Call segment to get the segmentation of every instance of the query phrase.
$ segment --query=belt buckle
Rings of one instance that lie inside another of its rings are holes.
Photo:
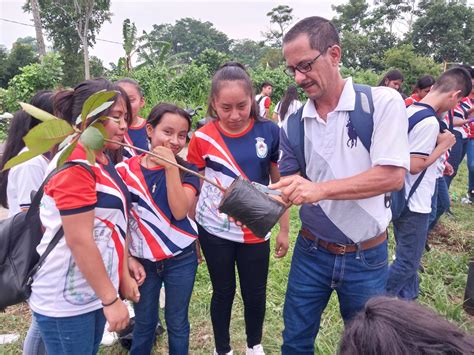
[[[346,247],[348,247],[344,244],[342,244],[336,243],[336,245],[338,249],[337,254],[340,255],[344,255],[346,251]]]

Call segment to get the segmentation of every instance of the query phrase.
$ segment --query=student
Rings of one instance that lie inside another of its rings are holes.
[[[272,94],[273,90],[273,86],[270,82],[266,81],[261,84],[260,90],[260,94],[256,95],[255,99],[257,103],[259,111],[258,111],[260,116],[265,118],[269,118],[269,110],[271,105],[271,101],[270,97]]]
[[[285,120],[292,114],[298,110],[303,104],[298,100],[298,94],[297,89],[295,85],[290,85],[281,101],[278,102],[275,108],[273,115],[273,120],[277,122],[280,128],[284,120]]]
[[[406,107],[410,106],[411,105],[415,102],[417,102],[424,98],[431,89],[432,85],[436,82],[433,76],[429,75],[425,75],[418,78],[418,79],[414,88],[412,95],[405,99],[405,103]]]
[[[199,168],[209,178],[227,188],[237,176],[266,185],[271,181],[278,181],[280,177],[277,165],[279,150],[279,131],[277,125],[270,121],[259,118],[250,78],[242,65],[233,61],[223,65],[213,76],[209,101],[208,115],[212,120],[194,134],[188,146],[188,160]],[[229,220],[227,215],[219,212],[218,206],[223,196],[220,190],[204,181],[197,205],[195,219],[198,224],[199,238],[205,257],[213,287],[213,293],[211,301],[211,318],[213,326],[215,345],[215,354],[232,354],[229,330],[232,306],[236,287],[235,264],[239,274],[241,293],[243,298],[247,340],[247,354],[264,354],[261,342],[265,311],[266,289],[270,250],[269,235],[263,239],[257,237],[248,229],[240,226]],[[288,216],[286,212],[280,221],[280,231],[276,241],[276,257],[284,257],[288,248]]]
[[[467,334],[429,309],[415,302],[409,302],[395,298],[381,297],[376,297],[369,300],[364,307],[344,330],[338,353],[340,355],[369,355],[390,354],[394,355],[417,354],[433,355],[464,354],[472,354],[474,347],[474,336]]]
[[[188,355],[190,327],[188,317],[188,310],[198,264],[196,250],[197,228],[194,222],[187,217],[189,210],[193,206],[200,187],[199,179],[188,173],[181,173],[178,168],[150,155],[143,154],[133,157],[118,165],[118,170],[131,192],[133,223],[131,230],[130,254],[138,259],[145,269],[147,276],[144,283],[140,287],[140,301],[135,304],[135,321],[131,354],[151,354],[158,317],[159,294],[163,282],[166,294],[165,317],[168,332],[169,354]],[[188,133],[191,127],[191,118],[187,112],[174,105],[162,103],[154,107],[148,116],[146,128],[153,152],[185,167],[198,171],[195,167],[176,156],[185,146]]]
[[[138,115],[140,111],[144,106],[145,102],[142,90],[138,83],[134,80],[129,78],[123,78],[115,83],[124,90],[129,97],[131,108],[131,115],[132,119],[124,138],[125,143],[135,146],[139,148],[149,150],[149,144],[146,129],[146,120]],[[126,146],[123,151],[124,158],[128,159],[134,156],[142,154]]]
[[[136,261],[123,259],[124,240],[127,229],[129,199],[128,190],[102,148],[95,151],[96,163],[91,165],[95,178],[83,167],[79,165],[68,168],[52,177],[45,187],[40,209],[40,216],[45,232],[37,252],[42,254],[60,227],[64,229],[64,235],[48,256],[34,277],[29,303],[39,327],[48,354],[93,354],[97,353],[107,319],[110,331],[123,329],[129,322],[128,310],[118,295],[120,277],[122,293],[129,295],[129,289],[136,290],[137,286],[129,274],[127,266],[134,275],[138,267]],[[86,80],[73,89],[60,92],[55,96],[54,109],[57,116],[71,120],[79,116],[85,101],[93,94],[102,90],[117,90],[113,105],[101,114],[109,119],[103,122],[108,138],[122,142],[126,129],[130,106],[125,92],[105,79]],[[79,143],[67,160],[87,163],[85,148]],[[49,163],[47,174],[55,168],[60,152]],[[113,150],[120,147],[116,144],[106,143],[104,148]],[[87,124],[96,118],[91,116]]]
[[[48,154],[42,154],[20,164],[6,171],[1,172],[0,189],[0,201],[3,207],[9,209],[9,217],[13,216],[21,211],[27,211],[31,203],[31,193],[38,190],[42,183],[49,161]],[[22,110],[18,110],[15,114],[11,122],[5,147],[0,166],[2,170],[6,162],[15,156],[20,154],[28,150],[22,138],[34,127],[41,122]],[[24,354],[29,354],[42,355],[46,353],[39,329],[33,315],[30,327],[25,338],[23,349]],[[31,100],[30,104],[47,112],[53,114],[53,92],[44,90],[35,94]]]
[[[436,115],[451,109],[457,105],[461,99],[469,93],[472,85],[468,72],[461,68],[454,68],[443,73],[433,86],[427,96],[418,103],[413,104],[407,109],[409,118],[421,110],[428,109],[432,111],[432,116],[426,118],[415,125],[408,135],[410,150],[410,170],[405,179],[405,185],[406,199],[419,177],[421,181],[408,202],[408,206],[398,219],[393,221],[394,232],[396,243],[395,260],[390,267],[386,288],[387,294],[410,300],[417,299],[419,292],[418,276],[417,272],[426,242],[432,198],[435,188],[437,173],[437,166],[436,162],[456,142],[453,134],[446,130],[440,134],[440,124]]]
[[[396,69],[392,69],[386,73],[379,83],[378,86],[384,86],[389,87],[397,91],[401,94],[402,94],[401,86],[402,86],[404,80],[404,76],[403,75],[400,71]]]

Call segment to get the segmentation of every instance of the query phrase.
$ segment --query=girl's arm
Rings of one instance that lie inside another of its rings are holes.
[[[280,226],[280,230],[278,234],[276,239],[275,252],[275,257],[279,258],[284,257],[287,253],[289,246],[289,209],[287,209],[282,216],[279,221]],[[270,174],[271,182],[274,183],[278,182],[280,179],[280,173],[277,165],[272,163],[270,169]]]
[[[120,299],[116,301],[117,295],[117,291],[113,285],[107,273],[100,253],[94,240],[93,233],[93,229],[95,214],[94,210],[90,210],[82,213],[61,216],[66,243],[70,250],[79,269],[100,300],[104,306],[104,314],[109,324],[109,331],[114,331],[124,329],[127,325],[129,321],[129,316],[128,311],[125,305]]]

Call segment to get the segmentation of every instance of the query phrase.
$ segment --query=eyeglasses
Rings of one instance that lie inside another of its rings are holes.
[[[311,71],[312,70],[312,66],[320,56],[324,54],[330,47],[327,48],[327,49],[319,54],[312,60],[308,62],[302,63],[294,67],[290,66],[287,66],[284,70],[284,71],[288,76],[293,77],[296,75],[296,71],[298,71],[303,74]]]

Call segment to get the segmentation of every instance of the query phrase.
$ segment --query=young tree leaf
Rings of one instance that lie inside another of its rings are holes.
[[[103,111],[104,111],[114,104],[114,102],[112,101],[108,101],[106,102],[105,102],[98,107],[93,110],[88,114],[86,118],[89,118],[94,116]]]
[[[108,135],[103,124],[100,122],[96,122],[90,126],[98,129],[104,138],[108,138]]]
[[[41,121],[58,120],[58,118],[51,114],[34,106],[27,103],[21,102],[19,102],[20,105],[24,111],[25,111],[32,116]]]
[[[64,139],[60,144],[58,148],[58,150],[62,150],[64,148],[73,141],[73,140],[78,139],[78,133],[75,132]]]
[[[114,91],[100,91],[90,96],[84,103],[81,115],[83,125],[87,118],[92,116],[104,110],[109,107],[113,102],[109,104],[109,106],[103,106],[106,108],[101,108],[102,105],[112,98],[118,94]]]
[[[104,137],[99,129],[95,127],[91,126],[89,126],[81,135],[80,140],[81,142],[84,146],[93,150],[97,150],[102,148],[104,144]]]
[[[95,157],[95,152],[93,150],[86,146],[84,146],[84,148],[86,152],[86,156],[88,161],[91,165],[95,165],[96,155]]]
[[[9,169],[13,167],[31,159],[43,153],[39,152],[33,151],[28,150],[14,157],[7,161],[2,171],[8,170]]]
[[[57,162],[57,167],[59,167],[63,165],[69,157],[73,151],[76,147],[78,143],[78,139],[77,139],[74,141],[68,146],[63,150]]]
[[[53,120],[50,120],[43,122],[31,129],[23,139],[27,147],[32,151],[40,151],[44,152],[52,148],[56,144],[60,143],[70,135],[75,132],[69,123],[60,119]]]

